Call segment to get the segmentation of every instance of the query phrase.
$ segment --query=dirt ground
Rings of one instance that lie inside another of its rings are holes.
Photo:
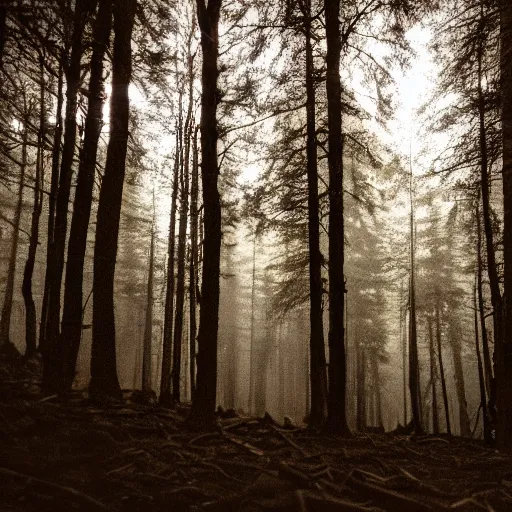
[[[159,406],[136,403],[136,395],[126,393],[126,403],[102,408],[93,405],[79,392],[65,402],[57,397],[42,397],[39,392],[39,364],[20,362],[0,362],[0,510],[5,511],[200,511],[345,511],[512,510],[512,459],[476,441],[440,436],[415,437],[386,434],[358,434],[349,439],[321,436],[298,428],[283,428],[268,418],[257,419],[241,417],[219,418],[215,429],[207,432],[190,429],[187,425],[187,407],[165,409]]]

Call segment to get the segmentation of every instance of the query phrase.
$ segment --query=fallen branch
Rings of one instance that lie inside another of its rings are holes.
[[[81,502],[89,507],[93,507],[94,510],[109,510],[108,507],[99,501],[71,487],[64,486],[44,480],[28,475],[19,473],[0,466],[0,474],[9,477],[27,481],[27,485],[32,484],[37,484],[55,491],[58,491],[71,497],[77,501]]]
[[[58,397],[60,395],[55,394],[43,398],[37,401],[38,404],[46,402]]]
[[[231,480],[235,481],[239,483],[244,483],[243,481],[237,478],[230,475],[217,465],[211,462],[205,461],[201,461],[200,463],[204,466],[212,468],[216,470],[225,477]]]
[[[131,468],[135,467],[135,463],[131,462],[118,468],[111,470],[106,473],[108,475],[110,475],[122,472],[127,469],[131,469]]]
[[[225,433],[227,432],[222,431],[222,435],[228,440],[238,445],[243,447],[255,455],[259,456],[263,456],[264,452],[239,438],[231,434]]]
[[[448,444],[451,444],[449,440],[447,439],[442,438],[438,437],[425,437],[423,438],[416,438],[415,441],[418,444],[423,444],[427,443],[440,442]]]
[[[439,510],[439,506],[420,501],[395,491],[387,489],[376,484],[367,482],[363,478],[366,472],[355,469],[349,476],[346,483],[358,491],[372,498],[373,500],[377,500],[379,504],[390,510],[407,512],[412,510],[420,512],[427,512]],[[376,475],[371,476],[376,478]]]
[[[216,437],[219,435],[218,432],[209,432],[200,435],[188,441],[188,444],[191,445],[200,440],[205,438]]]
[[[310,510],[319,511],[336,511],[334,510],[353,512],[374,512],[382,510],[374,507],[367,507],[345,499],[335,498],[330,496],[320,497],[309,491],[305,490],[297,490],[296,494],[299,504],[301,512]]]
[[[304,457],[308,457],[309,456],[305,449],[304,449],[294,441],[287,436],[284,432],[272,425],[272,429],[289,444],[300,452]]]

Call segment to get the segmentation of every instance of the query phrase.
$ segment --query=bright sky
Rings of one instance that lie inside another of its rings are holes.
[[[396,83],[396,91],[394,97],[396,109],[395,118],[389,122],[387,131],[373,123],[368,124],[369,129],[374,130],[383,143],[404,157],[408,157],[411,144],[412,148],[413,161],[423,147],[425,136],[415,113],[420,106],[427,100],[435,84],[436,67],[427,48],[431,35],[427,29],[418,26],[410,30],[407,36],[416,55],[411,58],[411,67],[405,70],[397,69],[391,71]],[[257,179],[261,171],[261,162],[251,163],[249,159],[246,166],[242,169],[240,178],[242,182],[249,182]],[[152,156],[158,161],[170,154],[173,144],[171,135],[161,139],[157,154]],[[147,100],[133,84],[130,87],[130,98],[132,105],[142,109]],[[364,108],[370,112],[374,111],[374,106],[362,88],[358,98]],[[168,222],[167,206],[158,214],[160,228],[165,230]],[[371,49],[372,54],[380,59],[389,51],[377,46]],[[415,162],[415,173],[422,174],[430,162]],[[262,133],[270,134],[273,120],[262,123]],[[109,112],[109,104],[107,100],[104,111],[105,129],[108,130]],[[359,89],[357,82],[363,79],[356,72],[351,75],[355,90]],[[107,84],[107,94],[111,93],[111,85]],[[152,185],[148,189],[148,194],[152,194]]]
[[[388,131],[383,130],[380,126],[376,127],[374,122],[368,124],[368,128],[374,130],[383,143],[402,156],[408,157],[411,149],[414,162],[415,158],[415,174],[422,174],[430,163],[427,158],[419,161],[416,157],[424,147],[425,132],[416,116],[416,112],[429,97],[435,85],[436,79],[436,67],[428,50],[431,34],[428,29],[417,26],[408,32],[407,37],[415,53],[411,60],[409,68],[405,70],[397,69],[392,70],[392,75],[396,83],[396,92],[394,98],[396,109],[394,118],[388,124]],[[362,76],[357,73],[351,73],[352,80],[355,85],[356,95],[362,106],[370,112],[375,110],[373,102],[357,83],[362,81]],[[242,170],[241,181],[253,181],[257,178],[261,170],[259,164],[250,163]],[[372,48],[372,53],[381,57],[385,56],[381,47]],[[360,94],[357,93],[360,88]]]
[[[431,34],[427,29],[418,26],[409,31],[408,38],[411,45],[416,54],[411,61],[411,66],[404,74],[400,69],[394,70],[393,75],[397,85],[398,108],[395,114],[395,119],[389,123],[389,134],[383,134],[383,139],[392,146],[396,147],[397,152],[407,156],[412,148],[413,161],[423,147],[425,132],[416,116],[416,111],[427,101],[435,86],[437,69],[428,50]],[[425,169],[417,169],[417,173],[424,172]],[[422,164],[428,165],[429,161]]]

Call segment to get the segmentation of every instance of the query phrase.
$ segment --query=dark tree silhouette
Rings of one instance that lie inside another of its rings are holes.
[[[218,29],[222,0],[209,0],[207,6],[205,0],[197,0],[198,21],[201,32],[202,65],[201,132],[201,175],[204,215],[203,265],[199,332],[198,340],[197,375],[196,391],[192,404],[192,417],[207,422],[213,420],[216,403],[217,352],[219,310],[219,292],[221,233],[221,207],[218,186],[219,168],[217,154],[218,129],[217,124],[217,107],[219,100],[217,85],[219,72],[218,65],[219,44],[218,37]]]
[[[175,277],[174,273],[175,265],[174,259],[175,247],[175,238],[177,202],[179,187],[178,183],[180,166],[180,149],[179,138],[181,133],[182,121],[181,93],[180,92],[179,111],[179,119],[177,124],[176,143],[176,151],[174,160],[173,181],[173,189],[171,201],[167,260],[166,293],[164,311],[164,323],[160,393],[159,402],[168,405],[171,400],[171,376],[172,354],[172,338],[174,299]]]
[[[23,275],[22,292],[24,298],[26,314],[25,323],[25,328],[26,348],[25,357],[29,358],[35,355],[37,348],[37,315],[32,286],[33,276],[36,259],[37,249],[39,242],[39,224],[43,203],[43,188],[44,178],[43,173],[44,169],[44,143],[46,114],[45,97],[45,75],[43,62],[44,56],[41,52],[39,58],[39,77],[40,83],[39,110],[39,125],[37,137],[37,146],[35,170],[34,176],[33,205],[29,246],[28,254]]]
[[[66,81],[66,105],[64,139],[61,155],[58,190],[56,200],[53,248],[51,258],[47,260],[47,265],[51,265],[48,302],[47,323],[45,327],[46,334],[44,355],[43,388],[48,392],[61,392],[63,383],[61,370],[64,359],[64,355],[60,342],[61,289],[64,266],[68,218],[68,207],[71,190],[77,126],[78,93],[81,79],[81,60],[84,49],[83,37],[86,24],[89,14],[94,10],[96,3],[92,0],[77,0],[74,13],[72,39],[69,60],[64,66]]]
[[[99,199],[94,256],[93,299],[93,336],[89,393],[93,399],[99,399],[103,397],[120,398],[121,394],[117,375],[114,306],[114,281],[122,197],[125,174],[128,137],[129,113],[129,101],[128,90],[131,79],[132,63],[131,39],[137,2],[136,0],[114,0],[113,8],[114,26],[114,45],[112,63],[112,94],[110,104],[110,137],[104,174]]]
[[[310,308],[310,365],[311,401],[309,425],[315,427],[321,426],[325,422],[327,406],[327,389],[326,362],[323,325],[323,310],[322,306],[323,286],[321,273],[322,263],[322,255],[320,251],[320,232],[318,182],[318,163],[316,132],[316,99],[314,79],[314,67],[312,37],[312,26],[311,0],[304,0],[304,28],[306,43],[306,86],[307,146],[308,207],[308,221]]]
[[[344,341],[344,239],[343,194],[343,148],[341,86],[340,74],[341,40],[339,18],[340,0],[325,0],[325,18],[327,49],[326,66],[326,84],[328,107],[328,127],[329,201],[329,365],[328,411],[327,426],[330,431],[343,434],[349,434],[346,413],[346,363]]]
[[[100,0],[93,35],[93,53],[91,59],[91,69],[88,94],[89,103],[85,125],[83,145],[80,158],[68,247],[61,336],[61,343],[64,350],[63,381],[66,389],[70,389],[73,381],[82,332],[83,275],[89,222],[90,218],[99,138],[103,122],[103,107],[105,94],[103,80],[103,68],[104,56],[109,44],[112,21],[112,0]]]
[[[496,345],[497,357],[497,406],[498,410],[497,439],[498,446],[508,450],[512,450],[512,309],[512,42],[512,4],[506,0],[500,0],[500,23],[501,57],[500,61],[501,75],[501,112],[503,147],[503,178],[504,218],[503,235],[504,257],[504,296],[505,336],[501,341],[502,346]]]

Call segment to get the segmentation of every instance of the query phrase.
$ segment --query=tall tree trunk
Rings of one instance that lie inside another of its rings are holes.
[[[112,65],[112,91],[110,107],[110,137],[104,175],[99,199],[94,256],[94,268],[93,285],[94,289],[93,312],[93,333],[91,367],[90,396],[94,399],[104,396],[120,398],[121,394],[117,376],[116,361],[114,302],[114,281],[123,187],[124,183],[128,137],[129,103],[128,90],[131,78],[132,59],[131,38],[136,8],[137,0],[114,0],[113,9],[115,34]]]
[[[436,334],[437,345],[439,364],[439,368],[441,380],[446,425],[448,435],[451,435],[451,424],[450,419],[448,398],[443,359],[442,352],[441,329],[441,321],[440,316],[439,305],[436,303],[435,310]]]
[[[58,81],[57,96],[56,121],[53,143],[51,181],[49,199],[49,210],[47,228],[47,247],[45,280],[42,304],[39,339],[39,351],[44,355],[47,344],[48,311],[49,307],[49,300],[54,266],[53,262],[54,246],[55,211],[59,180],[60,164],[60,155],[63,125],[62,113],[64,98],[63,90],[64,74],[63,62],[64,56],[60,57]]]
[[[341,88],[340,71],[341,43],[339,19],[340,0],[325,0],[325,18],[327,49],[327,58],[326,84],[328,108],[328,129],[329,199],[330,203],[329,216],[329,368],[328,413],[327,426],[329,431],[345,435],[349,434],[346,413],[346,363],[344,341],[344,227],[343,204],[343,146]]]
[[[314,81],[314,68],[311,19],[311,0],[305,0],[306,9],[304,13],[306,46],[306,88],[307,100],[306,104],[307,126],[307,167],[308,189],[308,233],[309,255],[309,285],[310,307],[310,370],[311,408],[309,412],[309,427],[316,428],[323,425],[326,419],[327,407],[327,383],[323,320],[322,300],[323,288],[321,276],[322,257],[320,246],[318,180],[316,126],[316,97]]]
[[[251,310],[250,333],[250,355],[249,378],[249,386],[248,409],[249,414],[254,414],[254,392],[255,368],[257,368],[255,334],[255,306],[256,288],[255,284],[256,278],[256,244],[258,236],[258,227],[254,229],[253,239],[252,264],[251,300]]]
[[[485,121],[486,105],[483,88],[483,71],[482,67],[483,53],[483,42],[480,40],[477,53],[478,65],[478,80],[477,84],[478,96],[479,130],[480,162],[480,184],[484,230],[486,242],[487,263],[491,294],[491,302],[493,310],[493,318],[495,347],[498,351],[503,342],[503,298],[500,289],[498,271],[496,261],[490,202],[489,179],[488,173],[489,169],[487,141],[487,129]],[[496,396],[495,383],[491,378],[491,391],[489,399],[491,411],[495,409]]]
[[[406,311],[402,309],[400,304],[400,335],[402,346],[402,354],[403,376],[402,388],[403,392],[403,423],[405,427],[407,424],[408,411],[407,402],[407,359],[407,338],[405,326],[406,326]],[[401,283],[401,291],[400,296],[402,301],[403,293],[403,283]]]
[[[197,379],[196,392],[192,405],[192,415],[198,420],[208,422],[213,421],[216,403],[217,358],[218,323],[219,317],[219,292],[221,233],[221,206],[217,183],[219,172],[217,156],[218,131],[217,126],[217,105],[219,101],[217,87],[218,73],[218,29],[222,0],[209,0],[207,6],[204,0],[196,0],[199,24],[201,31],[201,44],[203,56],[202,69],[201,147],[202,155],[201,170],[204,216],[203,267],[199,332],[198,337]]]
[[[176,140],[176,150],[173,174],[173,189],[171,201],[169,232],[168,249],[168,263],[166,285],[166,293],[164,311],[164,332],[162,354],[161,381],[160,386],[160,395],[159,400],[161,404],[169,405],[171,398],[171,375],[172,353],[172,331],[175,281],[174,270],[175,237],[176,221],[177,202],[179,187],[180,153],[179,142],[179,134],[182,128],[181,101],[181,93],[180,96],[179,119],[177,127]]]
[[[68,247],[61,336],[61,342],[64,352],[64,375],[65,389],[71,389],[74,377],[82,331],[83,274],[92,201],[97,157],[98,143],[103,123],[103,107],[105,94],[103,80],[103,65],[105,53],[108,47],[112,23],[112,0],[100,0],[93,35],[93,53],[91,59],[91,72],[89,86],[88,109],[85,124],[83,147],[81,152]]]
[[[477,280],[478,302],[478,307],[480,326],[480,330],[482,338],[482,348],[485,373],[486,388],[488,396],[490,397],[492,387],[493,375],[492,363],[490,353],[488,335],[485,319],[485,312],[483,286],[483,271],[482,248],[481,218],[479,205],[477,204],[476,210],[477,230]]]
[[[417,330],[416,309],[415,270],[415,248],[414,215],[413,181],[412,162],[411,158],[409,193],[410,197],[410,276],[409,299],[410,316],[409,317],[409,388],[411,400],[411,405],[415,432],[419,434],[423,433],[420,405],[421,398],[420,393],[419,370]]]
[[[194,131],[192,150],[193,152],[191,187],[191,198],[190,213],[191,225],[190,229],[191,245],[189,279],[190,323],[190,369],[191,397],[193,398],[195,391],[196,367],[195,368],[196,356],[196,347],[197,325],[196,319],[197,299],[196,289],[197,283],[198,259],[198,176],[199,169],[198,162],[198,140],[197,136],[198,130],[197,126]]]
[[[257,416],[262,417],[268,408],[267,383],[268,370],[270,361],[271,352],[274,345],[274,333],[275,325],[273,324],[270,312],[269,301],[265,301],[265,322],[264,335],[261,337],[256,349],[258,353],[254,387],[254,411]],[[304,316],[297,317],[297,325],[300,333],[307,333],[307,322]],[[269,290],[271,286],[270,275],[266,268],[262,285],[264,290]],[[303,354],[299,354],[299,359],[296,364],[298,379],[300,383],[303,376],[301,364],[303,360]],[[301,349],[303,347],[302,343],[298,343]],[[297,396],[300,390],[297,390]]]
[[[154,217],[151,229],[151,235],[148,272],[147,293],[147,297],[145,323],[143,351],[142,378],[142,391],[146,393],[150,393],[152,389],[152,381],[151,377],[152,367],[152,352],[153,318],[153,304],[154,300],[153,293],[154,269],[155,234],[155,219]],[[153,195],[153,207],[154,205],[154,193]]]
[[[181,364],[184,310],[185,298],[185,278],[186,256],[186,246],[188,215],[189,187],[189,166],[191,134],[192,128],[191,124],[192,102],[192,91],[189,97],[189,109],[185,126],[185,146],[184,161],[182,165],[180,192],[181,190],[180,205],[180,216],[178,238],[178,255],[177,253],[178,267],[176,293],[176,306],[174,330],[173,351],[173,361],[172,374],[173,378],[172,387],[172,394],[173,398],[176,402],[180,402]]]
[[[437,435],[440,431],[437,398],[437,390],[436,386],[437,374],[434,345],[434,338],[432,321],[432,317],[428,314],[427,319],[429,342],[430,368],[430,376],[432,388],[432,417],[433,433]]]
[[[478,268],[477,270],[473,292],[474,316],[475,346],[475,350],[477,357],[477,365],[479,380],[479,389],[480,393],[483,422],[484,440],[488,443],[492,442],[491,432],[488,412],[486,391],[485,378],[481,354],[479,346],[479,318],[477,297],[478,279]]]
[[[374,388],[375,397],[376,417],[376,426],[380,428],[384,428],[382,410],[381,389],[380,374],[379,369],[379,365],[377,357],[373,357],[372,360]]]
[[[286,392],[285,394],[286,386],[285,387],[286,382],[285,346],[285,335],[288,331],[288,325],[287,321],[283,321],[280,325],[278,334],[279,340],[278,344],[279,348],[278,361],[278,409],[280,418],[283,419],[286,413]]]
[[[68,63],[65,67],[66,85],[66,106],[64,140],[59,178],[59,185],[57,194],[54,230],[54,245],[52,253],[52,258],[47,261],[47,265],[52,265],[46,331],[46,344],[42,384],[45,391],[54,393],[62,391],[63,379],[62,369],[64,354],[60,342],[60,326],[61,290],[67,232],[68,210],[72,179],[72,168],[75,149],[77,122],[76,115],[78,106],[77,98],[80,85],[81,59],[83,52],[83,35],[87,17],[94,3],[87,0],[77,0],[75,6],[71,51]]]
[[[37,152],[34,182],[33,207],[31,225],[31,233],[27,260],[25,266],[22,287],[22,293],[24,298],[26,314],[25,313],[26,335],[26,349],[25,356],[29,358],[34,356],[37,348],[36,344],[37,334],[37,318],[35,305],[32,288],[32,281],[39,238],[39,222],[42,210],[43,198],[43,194],[42,190],[44,181],[43,171],[44,157],[44,136],[46,112],[45,103],[45,79],[43,61],[44,56],[40,54],[40,84],[39,127],[37,143]]]
[[[512,450],[512,303],[512,42],[512,4],[506,0],[500,0],[500,35],[501,43],[500,47],[501,55],[500,61],[501,73],[501,112],[503,147],[503,179],[504,213],[503,239],[504,251],[504,296],[509,299],[504,301],[505,330],[506,336],[495,340],[495,350],[497,350],[497,363],[496,367],[498,420],[496,436],[498,446],[503,449]]]
[[[225,316],[225,344],[227,349],[224,355],[226,359],[223,378],[224,388],[224,405],[226,409],[234,409],[236,405],[237,393],[237,373],[239,352],[237,348],[237,323],[238,319],[236,315]],[[228,243],[224,239],[224,243],[226,258],[226,272],[227,276],[224,292],[233,311],[237,311],[239,306],[238,300],[239,294],[239,284],[235,269],[235,263],[233,260],[233,254],[236,244]]]
[[[189,83],[187,116],[185,121],[184,132],[185,143],[184,154],[181,167],[180,189],[181,193],[180,202],[180,217],[178,237],[178,268],[176,298],[176,306],[173,347],[173,372],[172,395],[174,400],[179,403],[181,398],[181,365],[183,347],[182,340],[183,336],[185,293],[186,247],[190,182],[189,175],[190,156],[192,133],[194,129],[193,116],[194,91],[193,87],[194,79],[194,57],[191,53],[192,36],[194,32],[195,24],[194,19],[188,41],[188,79]]]
[[[367,393],[369,399],[368,416],[368,425],[375,428],[376,420],[376,406],[375,385],[374,376],[371,370],[372,366],[371,358],[368,365],[370,372]]]
[[[356,384],[357,388],[357,414],[356,421],[357,429],[360,433],[365,430],[367,425],[366,424],[366,365],[365,348],[358,342],[357,349],[357,380]]]
[[[459,334],[461,331],[461,327],[457,319],[452,318],[450,332],[450,343],[452,348],[455,383],[459,408],[460,435],[463,437],[471,437],[471,430],[469,418],[467,410],[467,403],[465,391],[465,384],[462,360],[462,349]]]
[[[10,340],[10,330],[16,268],[19,240],[19,234],[23,200],[23,191],[25,184],[25,176],[27,164],[28,127],[26,121],[23,126],[22,143],[22,153],[19,180],[20,178],[16,207],[12,224],[13,230],[10,250],[9,263],[1,317],[0,322],[0,351],[6,354],[18,354],[17,350]]]

